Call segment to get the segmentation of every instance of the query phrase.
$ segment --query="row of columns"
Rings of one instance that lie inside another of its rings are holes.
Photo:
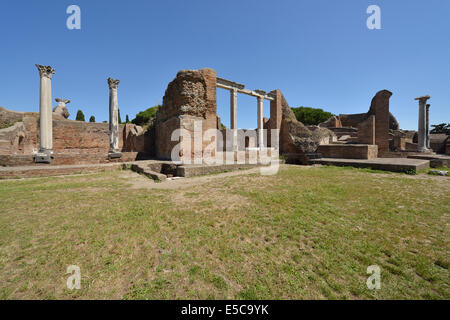
[[[430,104],[425,103],[430,99],[430,95],[426,95],[414,99],[419,101],[419,105],[418,128],[418,152],[430,152],[430,146],[429,125],[430,127],[429,120],[429,112]]]
[[[236,151],[237,149],[237,96],[238,90],[233,88],[229,90],[230,92],[230,128],[233,133],[233,150]],[[258,147],[260,148],[264,147],[263,124],[263,103],[264,99],[263,96],[257,96],[257,125]]]
[[[55,74],[55,70],[50,66],[40,65],[36,64],[40,77],[40,141],[39,150],[35,155],[35,163],[50,163],[53,153],[52,138],[52,100],[51,83],[52,75]],[[118,107],[117,89],[120,80],[109,78],[107,79],[110,91],[109,96],[109,109],[110,113],[109,122],[109,139],[110,143],[109,158],[118,158],[122,156],[119,150],[119,138]]]

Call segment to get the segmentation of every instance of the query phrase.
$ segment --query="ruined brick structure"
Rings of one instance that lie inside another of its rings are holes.
[[[101,163],[108,162],[107,155],[109,148],[109,128],[107,123],[92,123],[69,120],[54,113],[52,122],[53,136],[54,164]],[[33,164],[32,154],[39,148],[39,113],[29,112],[16,112],[0,107],[0,124],[6,128],[0,130],[0,165],[29,165]],[[153,149],[153,138],[149,132],[138,128],[133,124],[120,125],[119,145],[121,150],[132,153],[125,156],[126,160],[134,160],[141,154],[148,155]],[[14,156],[18,156],[14,161]]]
[[[349,143],[370,144],[376,144],[380,155],[385,154],[390,152],[390,142],[394,138],[389,136],[390,130],[398,130],[399,126],[397,121],[393,115],[389,112],[389,100],[392,94],[389,90],[380,90],[373,98],[368,112],[356,114],[341,114],[338,116],[334,116],[319,125],[321,127],[326,127],[337,133],[339,137],[346,135],[351,139],[346,139]]]
[[[39,112],[15,112],[0,107],[0,165],[4,166],[33,164],[33,156],[40,148],[40,131],[50,136],[52,164],[103,163],[151,158],[177,160],[184,157],[204,159],[208,150],[211,154],[228,153],[243,150],[247,152],[251,149],[276,151],[285,156],[287,162],[306,164],[311,155],[357,159],[371,159],[395,149],[407,148],[414,144],[411,133],[398,130],[398,123],[389,110],[389,100],[392,93],[386,90],[379,91],[373,98],[368,113],[334,116],[318,126],[306,126],[297,120],[288,103],[279,89],[268,92],[260,90],[247,90],[244,85],[217,77],[216,71],[206,68],[199,70],[181,70],[169,84],[164,94],[162,107],[158,109],[156,116],[145,129],[133,124],[118,125],[113,116],[115,131],[106,123],[90,123],[68,120],[67,99],[59,98],[55,100],[60,104],[53,110],[51,125],[42,130]],[[246,94],[256,98],[258,126],[256,130],[236,129],[237,93]],[[230,90],[230,110],[231,128],[223,129],[217,114],[216,88]],[[118,84],[120,80],[108,79],[110,90],[110,112],[117,109],[117,85],[111,88],[111,82]],[[222,139],[215,136],[202,140],[205,130],[213,129],[223,134]],[[270,101],[270,118],[263,118],[263,99]],[[184,141],[182,137],[172,135],[177,128],[190,134],[190,138]],[[111,157],[111,140],[118,144],[114,151],[116,159]],[[448,139],[441,143],[441,151],[448,152]],[[202,142],[196,150],[193,141],[199,137]],[[172,154],[175,146],[179,146],[178,154]],[[267,136],[262,132],[267,128]],[[237,136],[241,140],[238,147]]]
[[[218,125],[217,116],[216,93],[216,72],[211,69],[207,68],[199,70],[184,70],[179,72],[174,80],[168,85],[163,100],[163,105],[158,111],[156,115],[155,127],[156,137],[156,156],[161,159],[171,159],[171,153],[173,149],[179,142],[171,139],[172,133],[177,129],[183,129],[190,133],[191,139],[190,146],[193,146],[194,132],[194,124],[201,123],[202,128],[200,133],[203,137],[203,132],[209,129],[216,129]],[[203,148],[200,151],[185,145],[180,147],[179,157],[188,156],[184,154],[185,150],[190,149],[193,156],[195,152],[202,152]],[[203,141],[203,147],[207,145],[209,141]],[[201,157],[201,153],[194,156]]]

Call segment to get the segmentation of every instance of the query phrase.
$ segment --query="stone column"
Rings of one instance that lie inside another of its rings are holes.
[[[232,150],[235,151],[238,149],[237,142],[237,94],[237,90],[236,89],[232,89],[231,91],[230,89],[230,128],[232,131],[233,137],[232,146]]]
[[[430,125],[429,120],[429,112],[430,104],[427,104],[426,107],[426,145],[427,149],[430,149],[430,134],[429,129]]]
[[[113,79],[109,78],[107,79],[110,91],[109,98],[109,129],[110,145],[109,158],[121,158],[121,153],[119,150],[119,137],[118,133],[119,129],[118,116],[118,105],[117,90],[120,80]]]
[[[426,128],[427,124],[426,117],[426,101],[431,97],[428,95],[420,97],[414,99],[419,101],[419,107],[418,128],[418,151],[421,152],[428,152],[426,137]]]
[[[50,66],[45,66],[36,64],[40,75],[40,147],[39,151],[35,156],[35,163],[50,163],[51,159],[51,155],[53,154],[52,147],[52,107],[51,86],[51,82],[52,76],[56,71]]]
[[[262,96],[258,96],[257,99],[257,118],[258,124],[257,122],[258,134],[258,147],[261,148],[264,146],[263,131],[263,98]]]

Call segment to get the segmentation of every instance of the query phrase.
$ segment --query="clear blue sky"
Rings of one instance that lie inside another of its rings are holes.
[[[291,107],[302,106],[320,107],[335,114],[367,112],[374,93],[383,89],[392,90],[391,109],[404,129],[417,129],[418,107],[414,97],[431,94],[431,123],[450,122],[450,1],[446,0],[347,0],[343,1],[323,0],[262,1],[234,0],[147,1],[53,0],[30,1],[18,0],[2,0],[0,4],[0,64],[2,72],[0,79],[0,105],[17,111],[39,111],[39,78],[35,63],[54,66],[56,73],[53,78],[53,97],[65,97],[73,101],[68,105],[72,120],[78,108],[82,109],[87,118],[94,114],[98,122],[108,119],[108,89],[106,77],[121,79],[118,93],[122,120],[128,113],[131,120],[137,112],[161,102],[167,85],[180,69],[214,68],[221,77],[245,84],[247,88],[264,90],[281,89]],[[243,128],[256,128],[256,102],[254,98],[238,95],[238,127]],[[66,25],[66,7],[75,3],[81,7],[81,30],[67,30]],[[369,30],[366,26],[366,9],[371,3],[381,7],[381,30]],[[218,89],[218,112],[225,125],[229,125],[229,100],[227,92]],[[269,108],[266,102],[264,114],[269,117]]]

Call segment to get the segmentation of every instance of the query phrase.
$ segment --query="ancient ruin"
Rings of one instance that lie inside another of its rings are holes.
[[[252,165],[264,163],[264,155],[277,162],[279,154],[288,163],[304,164],[337,162],[346,163],[346,158],[365,166],[375,166],[374,160],[387,162],[395,158],[401,159],[410,158],[432,160],[421,156],[433,157],[434,161],[448,161],[430,150],[430,146],[436,153],[448,152],[448,138],[437,140],[429,135],[429,96],[419,97],[419,120],[418,133],[401,130],[397,121],[390,111],[389,101],[392,94],[389,90],[379,91],[373,98],[367,113],[351,114],[342,114],[332,117],[318,126],[306,126],[297,120],[288,103],[279,89],[268,91],[246,89],[245,85],[218,77],[214,69],[188,70],[180,71],[166,89],[162,106],[145,129],[133,124],[118,124],[118,87],[120,80],[108,78],[109,94],[109,123],[91,123],[68,120],[69,112],[67,106],[69,99],[56,98],[57,106],[52,110],[51,79],[55,72],[52,67],[37,65],[40,77],[40,112],[16,112],[0,107],[0,165],[5,167],[30,166],[34,164],[61,165],[79,165],[127,162],[141,160],[159,161],[159,173],[166,171],[176,175],[177,168],[167,164],[174,160],[179,166],[189,164],[206,165]],[[238,93],[254,97],[257,105],[257,129],[237,129]],[[230,128],[223,129],[217,114],[216,92],[217,88],[228,90],[230,95]],[[263,118],[263,100],[270,100],[270,119]],[[185,168],[178,172],[186,172]]]

